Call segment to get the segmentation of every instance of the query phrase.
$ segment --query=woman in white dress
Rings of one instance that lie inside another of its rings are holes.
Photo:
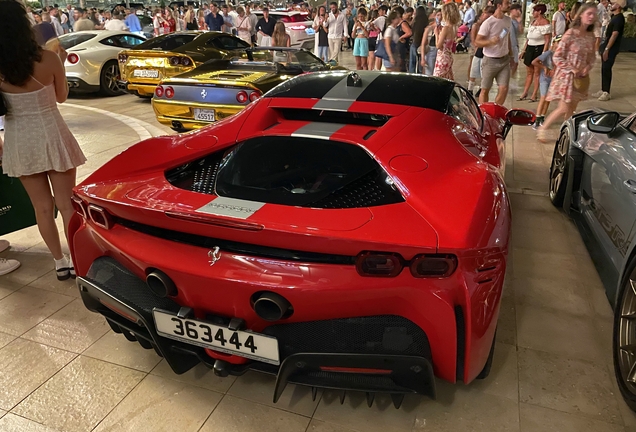
[[[19,1],[0,1],[0,91],[8,110],[5,120],[5,133],[2,169],[7,176],[19,178],[27,192],[33,205],[40,233],[53,256],[58,279],[63,280],[74,276],[73,260],[63,254],[58,231],[54,218],[54,206],[58,209],[62,217],[66,233],[74,211],[71,202],[72,190],[76,180],[76,167],[83,164],[86,160],[78,144],[62,118],[57,105],[67,100],[68,90],[63,63],[67,54],[63,49],[57,54],[40,48],[36,41],[24,7]]]

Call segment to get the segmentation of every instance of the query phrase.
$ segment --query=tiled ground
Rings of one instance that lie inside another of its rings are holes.
[[[273,378],[251,372],[239,378],[218,378],[202,366],[178,377],[155,354],[110,332],[103,319],[85,309],[72,282],[57,282],[50,257],[34,227],[8,236],[13,248],[2,256],[19,258],[23,265],[18,271],[0,278],[0,431],[153,431],[252,432],[448,431],[579,432],[636,432],[636,417],[621,400],[614,382],[611,360],[611,311],[594,268],[573,224],[551,206],[546,196],[547,176],[552,146],[538,144],[530,128],[517,128],[509,139],[507,177],[514,212],[513,242],[498,331],[494,365],[490,377],[467,386],[438,382],[438,400],[407,396],[401,410],[395,410],[387,397],[378,397],[373,407],[368,409],[362,395],[348,395],[343,406],[336,392],[321,392],[314,403],[308,389],[289,387],[278,404],[272,404]],[[149,103],[130,96],[107,99],[92,97],[71,98],[61,109],[90,160],[78,171],[81,179],[123,149],[145,137],[167,131],[156,123]],[[602,105],[623,111],[636,111],[636,76],[632,69],[636,55],[621,54],[615,67],[614,101]],[[456,57],[456,76],[463,79],[466,69],[466,56]],[[536,108],[536,104],[508,102],[509,106]],[[597,91],[599,79],[597,68],[592,91]],[[516,82],[510,99],[518,97]]]

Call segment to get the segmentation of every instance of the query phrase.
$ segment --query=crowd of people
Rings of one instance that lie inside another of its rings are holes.
[[[548,126],[554,122],[572,115],[581,100],[587,98],[590,81],[589,74],[597,58],[601,62],[602,89],[592,96],[603,102],[609,100],[613,66],[619,51],[625,25],[625,0],[576,3],[568,12],[563,1],[549,18],[547,5],[534,0],[528,7],[526,19],[522,16],[522,5],[508,0],[490,0],[482,10],[475,10],[470,0],[460,4],[448,2],[436,9],[421,6],[414,9],[404,5],[372,5],[368,11],[361,5],[357,10],[350,5],[344,11],[346,17],[355,16],[349,26],[353,31],[336,32],[334,38],[353,38],[353,54],[358,69],[401,71],[431,75],[454,80],[453,58],[458,52],[467,50],[469,55],[468,90],[474,92],[477,80],[481,80],[478,96],[480,103],[488,102],[491,88],[497,83],[497,93],[493,101],[503,105],[507,97],[511,75],[516,74],[520,61],[525,67],[525,81],[518,101],[538,102],[536,128],[539,140],[544,140]],[[339,45],[327,43],[332,36],[331,27],[341,14],[333,2],[331,11],[327,16],[323,8],[319,8],[314,24],[318,39],[316,54],[325,60],[338,58]],[[547,116],[550,101],[558,101],[557,107]],[[518,43],[525,34],[525,44]]]

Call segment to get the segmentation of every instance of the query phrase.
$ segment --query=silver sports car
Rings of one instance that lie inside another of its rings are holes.
[[[554,150],[550,173],[550,198],[553,204],[564,209],[576,222],[605,287],[607,296],[614,310],[613,348],[615,373],[622,396],[630,407],[636,411],[636,150],[636,112],[630,115],[594,110],[577,114],[564,123]]]
[[[120,83],[120,75],[117,55],[123,49],[132,48],[147,40],[142,36],[124,31],[114,31],[95,30],[89,31],[75,32],[63,35],[59,39],[61,45],[69,53],[65,65],[67,80],[71,91],[84,92],[101,92],[106,95],[111,96],[122,94],[126,91]]]

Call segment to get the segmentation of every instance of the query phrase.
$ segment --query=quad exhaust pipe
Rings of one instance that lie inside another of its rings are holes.
[[[159,297],[164,298],[170,296],[176,296],[178,292],[177,288],[175,284],[168,275],[163,272],[159,270],[155,270],[148,274],[146,278],[146,282],[149,287],[153,293]]]
[[[252,303],[254,310],[259,317],[267,321],[277,321],[281,319],[289,317],[293,312],[293,308],[289,301],[279,294],[271,292],[262,292],[254,295]]]

